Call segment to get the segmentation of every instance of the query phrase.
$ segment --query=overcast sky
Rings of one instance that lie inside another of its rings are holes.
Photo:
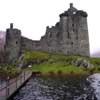
[[[100,13],[99,8],[100,10],[100,5],[99,0],[0,0],[0,30],[1,30],[5,31],[8,26],[9,28],[9,23],[14,23],[14,27],[18,28],[22,31],[22,35],[32,39],[39,40],[41,36],[45,34],[45,30],[48,25],[50,26],[55,25],[56,22],[59,21],[59,14],[63,12],[69,8],[69,3],[73,3],[75,7],[81,10],[87,11],[88,15],[88,25],[89,31],[90,49],[91,53],[98,51],[100,51],[100,42],[99,44],[100,38],[100,24],[99,26],[100,18]]]

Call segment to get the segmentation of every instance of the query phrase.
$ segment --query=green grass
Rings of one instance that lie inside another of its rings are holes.
[[[42,52],[36,51],[25,51],[24,56],[25,61],[30,62],[30,61],[37,62],[39,61],[39,63],[33,64],[31,68],[27,68],[26,70],[30,70],[34,72],[43,72],[41,73],[46,74],[50,72],[58,73],[59,72],[64,73],[68,73],[68,74],[72,73],[77,74],[84,74],[92,72],[100,72],[100,58],[93,58],[78,56],[68,56],[64,55],[50,54]],[[8,65],[2,64],[4,65],[0,65],[1,66],[0,69],[0,75],[3,74],[1,75],[6,75],[13,76],[20,72],[14,65]],[[72,64],[72,61],[76,59],[79,59],[77,58],[82,58],[87,60],[92,63],[94,67],[92,68],[86,69],[82,67],[78,67]]]
[[[24,54],[24,59],[27,60],[33,60],[44,59],[48,59],[49,55],[49,54],[37,51],[26,51]]]
[[[34,72],[42,72],[44,74],[48,74],[46,73],[52,72],[56,73],[60,71],[60,72],[65,73],[71,73],[80,74],[78,73],[83,74],[93,72],[100,72],[100,58],[93,58],[78,56],[74,56],[58,55],[50,54],[37,51],[29,51],[25,53],[25,59],[29,60],[32,59],[30,60],[44,59],[48,59],[48,61],[43,62],[39,64],[35,64],[31,66],[33,67],[29,68],[28,69]],[[74,65],[71,64],[72,60],[76,59],[78,58],[82,58],[87,60],[91,62],[94,66],[94,67],[87,69],[86,69],[82,67],[78,67]]]
[[[72,73],[76,74],[83,73],[87,73],[83,68],[79,68],[74,66],[75,65],[68,65],[68,63],[66,62],[60,61],[62,62],[58,61],[60,62],[49,63],[51,62],[44,62],[40,64],[36,65],[38,64],[31,66],[33,67],[29,68],[31,71],[36,72],[43,72],[41,73],[46,74],[50,72],[58,73],[60,70],[60,72],[69,74]]]
[[[24,54],[24,59],[27,60],[34,60],[43,59],[47,59],[60,60],[70,60],[71,62],[71,60],[79,57],[81,56],[68,56],[64,55],[50,54],[38,51],[26,51]]]
[[[7,78],[9,76],[11,78],[15,77],[17,75],[22,71],[20,70],[14,65],[5,64],[1,64],[0,67],[0,78]]]
[[[88,58],[90,62],[94,64],[95,65],[100,65],[100,58]]]

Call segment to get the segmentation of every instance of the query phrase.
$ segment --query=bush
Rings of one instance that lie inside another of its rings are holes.
[[[18,75],[21,71],[22,70],[16,69],[18,68],[14,65],[5,64],[1,64],[0,67],[0,78],[5,78],[9,76],[11,78],[12,78]]]

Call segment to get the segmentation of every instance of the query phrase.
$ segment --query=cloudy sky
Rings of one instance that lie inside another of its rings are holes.
[[[22,34],[23,36],[27,36],[29,38],[37,40],[40,39],[41,36],[45,34],[45,30],[48,25],[50,26],[55,25],[56,22],[59,21],[59,14],[63,12],[68,9],[70,3],[72,2],[76,8],[81,9],[88,12],[88,25],[89,31],[90,49],[91,53],[93,53],[99,51],[100,51],[100,42],[99,44],[100,38],[100,24],[99,26],[100,18],[100,10],[99,12],[100,6],[100,1],[98,0],[0,0],[0,30],[1,30],[5,31],[8,26],[9,28],[9,23],[14,23],[14,27],[16,27],[22,30]]]

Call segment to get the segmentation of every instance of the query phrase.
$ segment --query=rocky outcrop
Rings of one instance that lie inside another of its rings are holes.
[[[73,64],[78,67],[90,68],[93,67],[93,63],[92,65],[88,60],[82,58],[78,58],[74,60],[72,60],[72,64]]]

